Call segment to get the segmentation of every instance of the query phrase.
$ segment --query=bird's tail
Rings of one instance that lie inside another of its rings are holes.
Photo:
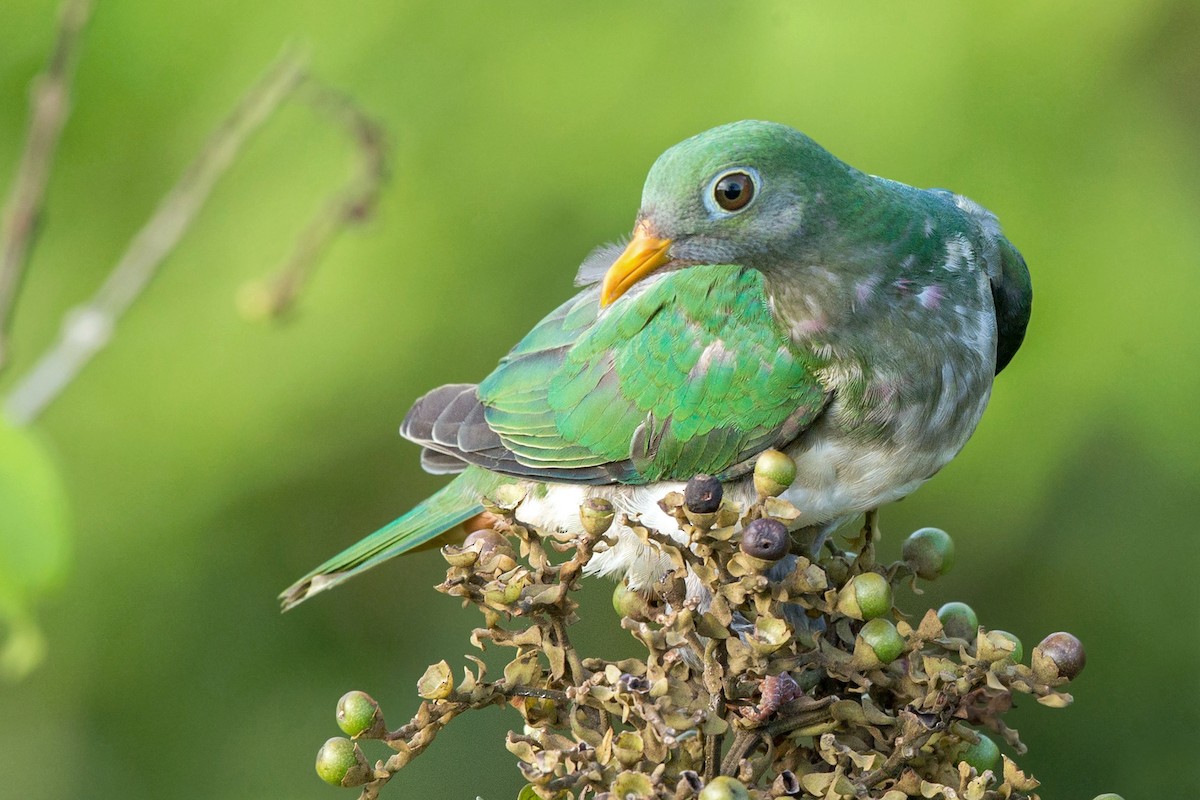
[[[402,516],[325,562],[280,594],[282,609],[286,611],[315,594],[327,590],[388,559],[414,549],[483,511],[482,498],[494,490],[503,479],[479,468],[468,468],[452,482]]]

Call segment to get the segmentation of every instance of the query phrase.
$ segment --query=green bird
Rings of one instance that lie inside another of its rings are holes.
[[[608,498],[617,509],[665,532],[682,535],[656,502],[698,473],[715,475],[734,502],[754,501],[753,469],[760,452],[778,448],[794,458],[798,477],[785,495],[801,512],[795,527],[809,529],[817,541],[848,520],[915,491],[959,452],[980,421],[995,377],[1019,349],[1030,316],[1032,292],[1026,265],[991,213],[969,199],[945,190],[924,190],[859,172],[787,125],[745,120],[711,129],[670,148],[651,167],[629,244],[600,247],[579,268],[581,291],[538,323],[480,384],[442,385],[419,399],[402,422],[401,435],[422,446],[422,467],[433,473],[458,473],[448,485],[403,516],[322,564],[280,595],[286,608],[441,535],[484,511],[482,500],[509,482],[526,490],[516,516],[544,530],[581,531],[578,507],[589,497]],[[622,577],[634,588],[648,587],[670,567],[667,558],[617,523],[614,544],[589,563],[592,573]]]

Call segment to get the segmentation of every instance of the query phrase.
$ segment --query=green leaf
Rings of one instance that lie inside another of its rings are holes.
[[[57,468],[45,443],[29,429],[16,427],[0,417],[0,678],[18,680],[40,663],[44,650],[44,641],[32,614],[33,602],[60,584],[70,563],[71,547],[66,492]]]

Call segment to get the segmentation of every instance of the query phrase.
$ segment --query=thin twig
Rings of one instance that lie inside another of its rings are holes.
[[[573,703],[564,692],[520,685],[508,687],[502,681],[479,686],[485,690],[471,696],[453,695],[449,698],[422,702],[417,713],[408,723],[383,735],[382,740],[397,751],[395,755],[377,765],[373,780],[363,787],[359,800],[369,800],[378,797],[378,792],[407,764],[426,750],[443,728],[464,712],[503,704],[506,699],[517,697],[535,697],[547,699],[565,708]]]
[[[711,638],[703,650],[704,676],[704,683],[711,696],[711,710],[716,718],[728,720],[727,700],[724,689],[727,654],[720,641]],[[706,781],[711,781],[719,772],[724,734],[707,734],[705,738],[704,777]],[[695,650],[698,643],[698,636],[692,646]]]
[[[380,125],[365,114],[351,98],[309,75],[298,89],[297,96],[323,115],[329,116],[343,127],[358,151],[360,163],[356,173],[312,218],[298,237],[291,253],[277,272],[264,280],[246,285],[239,296],[243,309],[252,316],[280,317],[292,308],[323,254],[342,231],[367,220],[372,216],[388,174],[384,131]]]
[[[60,8],[56,38],[46,68],[33,81],[31,89],[31,110],[26,141],[11,189],[0,217],[0,370],[8,362],[8,334],[13,309],[44,206],[46,190],[60,136],[69,115],[71,83],[83,33],[92,11],[92,0],[65,0]]]
[[[735,735],[734,742],[722,762],[720,774],[727,775],[735,775],[744,759],[764,740],[770,742],[776,737],[803,728],[833,722],[829,709],[837,698],[833,696],[828,696],[818,701],[806,702],[796,711],[760,728],[738,731]]]
[[[5,404],[12,423],[27,424],[51,403],[110,338],[115,323],[150,282],[168,255],[172,252],[207,199],[217,180],[226,172],[250,136],[266,122],[284,99],[293,92],[304,74],[304,58],[290,51],[277,60],[209,139],[199,155],[157,207],[91,300],[66,315],[59,339],[18,384]]]
[[[740,730],[735,733],[733,742],[728,752],[720,765],[719,774],[732,776],[736,773],[743,759],[759,742],[762,736],[758,731]]]
[[[573,685],[579,686],[584,680],[586,671],[577,652],[571,644],[565,625],[561,617],[556,616],[551,619],[551,627],[557,640],[557,644],[564,649]]]

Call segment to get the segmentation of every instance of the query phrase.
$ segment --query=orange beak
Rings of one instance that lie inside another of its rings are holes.
[[[672,240],[658,238],[652,234],[649,224],[643,220],[634,228],[634,236],[623,252],[607,271],[603,279],[600,300],[601,307],[606,307],[626,292],[640,280],[670,260],[667,252]]]

